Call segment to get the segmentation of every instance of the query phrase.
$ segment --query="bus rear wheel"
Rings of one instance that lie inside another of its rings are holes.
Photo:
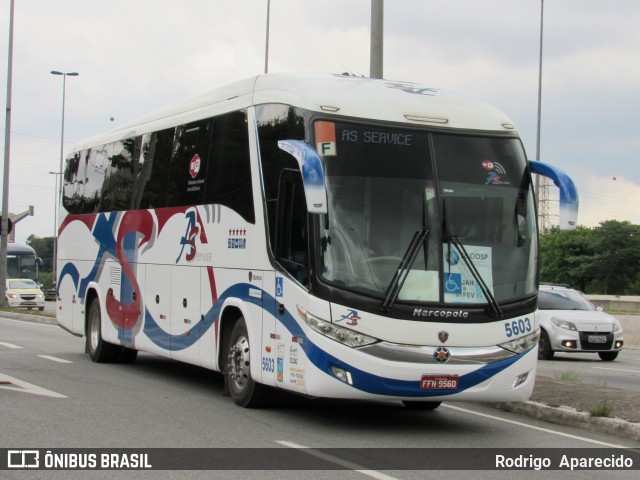
[[[98,300],[93,300],[90,305],[88,315],[88,321],[86,339],[87,350],[92,361],[98,363],[108,363],[113,362],[117,359],[119,352],[119,347],[103,340],[101,336],[101,314],[100,305]]]
[[[251,363],[249,336],[244,318],[240,317],[234,325],[228,338],[226,349],[225,367],[224,370],[226,387],[232,400],[239,406],[247,408],[257,408],[265,405],[268,401],[269,392],[267,387],[254,381],[251,377],[250,367]]]

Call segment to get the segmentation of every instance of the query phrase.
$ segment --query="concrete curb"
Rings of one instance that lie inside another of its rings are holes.
[[[562,406],[558,407],[554,407],[538,402],[528,401],[519,403],[491,403],[490,405],[498,410],[516,413],[551,423],[580,428],[595,432],[602,433],[624,438],[640,441],[640,423],[633,423],[618,418],[600,417],[594,417],[590,413],[579,411],[572,407]]]
[[[56,317],[50,317],[42,315],[34,315],[25,313],[21,313],[5,311],[0,311],[0,317],[24,321],[34,323],[38,323],[52,325],[57,325]]]

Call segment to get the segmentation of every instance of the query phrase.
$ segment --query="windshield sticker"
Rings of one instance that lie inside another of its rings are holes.
[[[494,162],[489,160],[485,160],[481,163],[483,168],[488,171],[488,174],[484,185],[510,185],[510,182],[503,180],[503,176],[507,173],[505,169],[499,162]]]
[[[324,121],[315,121],[316,149],[317,153],[321,156],[337,156],[335,123]]]
[[[443,280],[445,303],[486,303],[487,300],[482,292],[480,285],[475,279],[470,268],[465,262],[454,245],[445,246],[444,259],[445,271]],[[492,249],[488,247],[464,245],[474,266],[493,294],[492,263]]]

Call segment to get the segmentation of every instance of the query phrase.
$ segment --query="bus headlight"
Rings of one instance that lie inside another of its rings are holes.
[[[527,351],[535,347],[538,344],[540,333],[539,329],[533,333],[510,341],[499,345],[502,348],[508,350],[517,354]]]
[[[302,316],[309,327],[320,334],[338,342],[353,348],[361,347],[375,343],[380,340],[366,335],[321,319],[307,312],[298,305],[298,313]]]

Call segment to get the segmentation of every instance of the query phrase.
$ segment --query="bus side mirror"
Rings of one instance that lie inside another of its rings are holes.
[[[36,262],[38,269],[42,269],[44,266],[44,262],[40,257],[36,257]]]
[[[577,189],[571,178],[559,168],[542,162],[529,160],[529,165],[531,172],[551,179],[559,189],[560,193],[560,230],[574,230],[577,225],[577,218],[579,201]]]
[[[327,200],[325,179],[324,172],[321,160],[316,151],[307,144],[302,141],[296,140],[282,140],[277,142],[279,148],[293,156],[297,161],[301,171],[307,206],[308,213],[327,214]]]

